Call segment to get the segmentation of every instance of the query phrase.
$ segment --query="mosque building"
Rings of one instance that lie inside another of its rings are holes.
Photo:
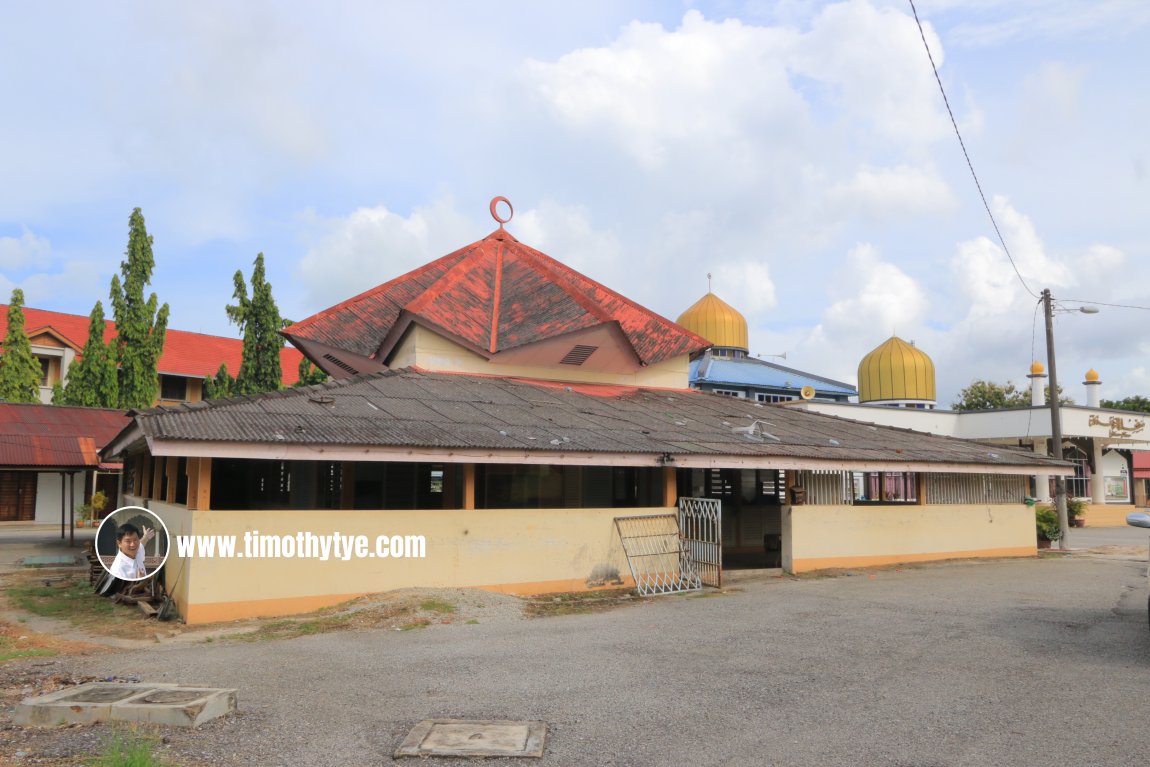
[[[858,392],[849,384],[780,365],[749,355],[748,326],[744,316],[709,290],[705,295],[679,316],[677,324],[708,340],[713,346],[693,356],[690,365],[690,384],[692,388],[760,403],[773,403],[804,399],[832,402],[849,402]]]
[[[1045,402],[1046,374],[1044,365],[1036,361],[1030,366],[1031,398],[1030,406],[974,411],[936,410],[935,369],[932,358],[912,344],[893,336],[864,356],[859,365],[859,404],[816,401],[791,403],[795,407],[860,421],[1032,450],[1041,455],[1051,455],[1051,415]],[[1075,474],[1067,478],[1067,496],[1088,500],[1087,525],[1121,525],[1133,505],[1146,506],[1150,489],[1150,436],[1144,431],[1149,415],[1100,407],[1100,375],[1093,368],[1084,375],[1085,406],[1069,404],[1060,407],[1064,457],[1075,465]],[[1038,474],[1031,479],[1030,492],[1042,501],[1053,497],[1051,477]]]

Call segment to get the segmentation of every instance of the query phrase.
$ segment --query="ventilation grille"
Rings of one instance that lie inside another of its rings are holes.
[[[560,364],[573,365],[582,365],[598,348],[597,346],[583,345],[576,345],[560,360]]]
[[[324,359],[332,363],[336,366],[352,375],[358,375],[359,371],[350,365],[330,354],[324,354]]]

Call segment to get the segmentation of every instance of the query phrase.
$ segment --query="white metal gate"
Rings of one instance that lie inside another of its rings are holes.
[[[701,498],[679,498],[678,502],[680,535],[683,539],[687,554],[703,585],[722,588],[722,542],[721,501],[717,499]]]
[[[701,589],[702,585],[679,529],[678,519],[672,513],[663,515],[620,517],[614,520],[638,592],[643,595],[667,594]]]

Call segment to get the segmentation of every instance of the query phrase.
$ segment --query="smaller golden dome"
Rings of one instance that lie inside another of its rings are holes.
[[[1030,367],[1030,374],[1033,376],[1039,376],[1045,374],[1045,370],[1044,365],[1040,362],[1034,361]]]
[[[1100,380],[1100,376],[1098,372],[1093,369],[1089,369],[1085,376],[1087,382],[1097,382]]]
[[[748,352],[748,328],[746,320],[739,312],[712,293],[708,293],[679,316],[676,323],[706,339],[717,347],[732,348]]]
[[[860,363],[858,370],[859,403],[907,400],[934,402],[936,398],[935,391],[935,372],[932,360],[925,353],[897,337],[893,336],[866,355]]]

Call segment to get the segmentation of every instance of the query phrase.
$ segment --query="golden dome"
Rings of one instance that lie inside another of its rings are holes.
[[[865,356],[859,364],[858,373],[859,403],[880,401],[901,400],[935,401],[935,372],[933,363],[929,356],[897,337],[893,336]]]
[[[1090,369],[1085,376],[1087,382],[1097,382],[1100,380],[1100,376],[1098,372],[1094,369]]]
[[[1030,367],[1030,374],[1033,376],[1040,376],[1045,374],[1044,366],[1041,362],[1035,361]]]
[[[712,293],[708,293],[680,315],[676,322],[683,327],[710,341],[714,346],[738,349],[744,351],[748,351],[748,329],[746,320],[739,312]]]

